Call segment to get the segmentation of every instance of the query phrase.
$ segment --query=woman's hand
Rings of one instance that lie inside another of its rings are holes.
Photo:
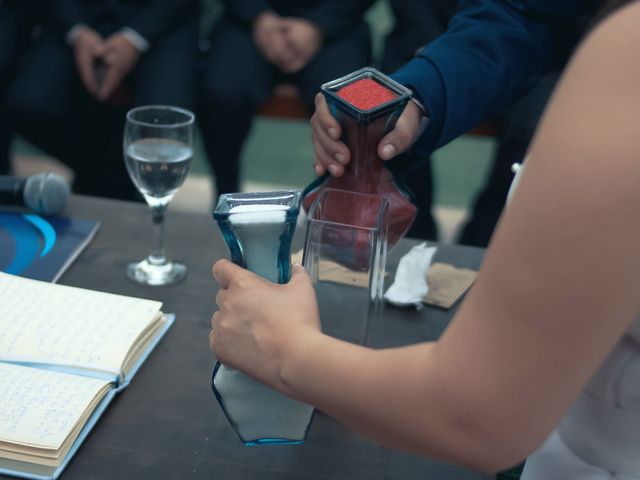
[[[285,285],[274,284],[226,260],[220,260],[213,265],[213,275],[220,287],[215,300],[220,310],[216,311],[211,320],[212,329],[209,338],[210,348],[218,360],[230,367],[238,369],[262,382],[282,391],[286,390],[281,373],[286,360],[297,348],[302,348],[308,338],[320,334],[319,314],[315,294],[311,280],[302,267],[295,265],[290,281]]]
[[[327,170],[334,176],[338,177],[344,174],[344,167],[350,162],[351,154],[346,145],[340,140],[342,132],[339,124],[330,112],[323,94],[317,93],[315,100],[316,111],[311,119],[312,135],[312,140],[315,152],[313,164],[316,175],[323,175]],[[425,125],[423,113],[415,103],[410,101],[399,118],[393,130],[383,137],[378,146],[378,154],[381,159],[388,160],[405,151],[415,142],[422,132]]]

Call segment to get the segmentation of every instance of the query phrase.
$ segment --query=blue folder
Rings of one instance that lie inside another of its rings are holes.
[[[99,222],[91,220],[84,220],[59,217],[48,217],[16,211],[0,211],[0,271],[38,280],[56,282],[73,261],[92,239],[98,228]]]

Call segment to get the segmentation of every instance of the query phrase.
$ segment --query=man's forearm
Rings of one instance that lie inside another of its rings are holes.
[[[553,37],[550,22],[543,21],[545,17],[531,12],[535,7],[553,9],[552,2],[528,2],[526,7],[514,6],[515,2],[495,1],[463,0],[458,13],[452,18],[447,32],[424,48],[416,57],[392,75],[394,79],[412,89],[425,108],[430,121],[429,126],[417,144],[418,151],[424,156],[503,110],[521,95],[549,68],[553,57]]]

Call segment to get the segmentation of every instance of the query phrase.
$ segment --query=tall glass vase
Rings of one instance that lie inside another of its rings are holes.
[[[299,211],[301,191],[290,190],[258,193],[238,193],[221,195],[213,215],[218,224],[228,248],[233,262],[275,283],[286,283],[290,276],[290,257],[291,243]],[[212,378],[212,389],[225,415],[244,445],[287,444],[303,442],[313,414],[313,407],[290,398],[254,380],[238,371],[216,362]]]
[[[341,126],[342,130],[342,138],[351,153],[351,160],[340,178],[327,175],[320,177],[305,189],[304,208],[308,212],[321,191],[326,188],[383,196],[388,201],[388,244],[390,249],[408,231],[415,217],[416,210],[403,187],[384,166],[384,163],[377,153],[378,144],[385,134],[394,128],[397,120],[411,97],[409,90],[373,68],[367,67],[325,84],[321,88],[330,110]],[[357,224],[374,222],[378,214],[377,210],[358,210],[351,205],[343,204],[332,215],[342,224]]]

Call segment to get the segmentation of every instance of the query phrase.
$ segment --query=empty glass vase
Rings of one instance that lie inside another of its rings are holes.
[[[367,344],[369,327],[379,318],[381,312],[387,250],[388,218],[388,201],[382,196],[325,188],[319,194],[308,213],[303,265],[313,280],[318,302],[323,332],[339,339],[359,344]],[[351,208],[350,223],[344,223],[344,206]]]

